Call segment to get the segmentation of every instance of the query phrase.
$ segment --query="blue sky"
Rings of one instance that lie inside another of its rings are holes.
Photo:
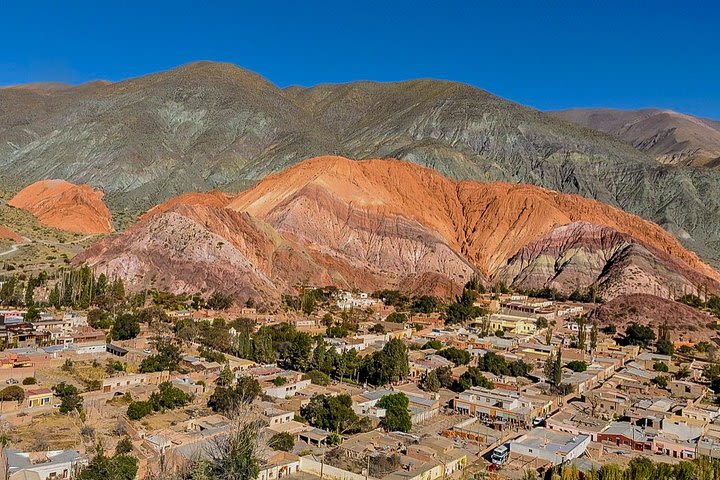
[[[94,79],[118,80],[162,70],[195,60],[228,61],[256,71],[280,86],[366,79],[385,81],[425,77],[463,81],[510,99],[542,109],[594,106],[625,108],[655,106],[720,119],[720,6],[718,2],[581,0],[573,1],[437,1],[317,2],[163,1],[42,1],[0,0],[0,85],[40,81],[82,82]]]

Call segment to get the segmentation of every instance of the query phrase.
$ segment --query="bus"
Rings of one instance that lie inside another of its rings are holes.
[[[509,446],[507,444],[496,447],[493,451],[491,457],[491,462],[495,465],[500,466],[504,464],[507,460],[510,452]]]

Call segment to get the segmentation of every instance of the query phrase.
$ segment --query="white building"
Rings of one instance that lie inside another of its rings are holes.
[[[22,452],[10,449],[4,449],[3,454],[7,462],[7,480],[14,480],[34,479],[43,480],[61,480],[74,478],[76,472],[80,466],[87,463],[85,457],[75,450],[63,450],[43,452]]]
[[[586,435],[575,435],[543,428],[537,428],[510,442],[510,449],[511,453],[533,458],[537,458],[548,461],[553,465],[557,465],[572,460],[581,456],[585,451],[591,440],[590,436]]]

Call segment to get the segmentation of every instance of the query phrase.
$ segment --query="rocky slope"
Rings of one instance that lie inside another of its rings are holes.
[[[679,302],[648,294],[631,294],[616,297],[595,309],[589,316],[589,322],[597,321],[600,326],[611,325],[615,326],[619,332],[623,332],[625,326],[633,322],[645,325],[651,325],[656,328],[667,321],[671,329],[677,330],[672,339],[680,341],[708,341],[716,332],[704,330],[705,325],[714,321],[714,317]]]
[[[644,292],[671,298],[679,291],[693,291],[699,285],[708,284],[708,278],[704,275],[665,251],[660,251],[651,244],[610,227],[580,221],[555,228],[547,234],[525,246],[507,262],[506,266],[501,269],[497,277],[519,288],[531,289],[540,286],[547,286],[566,292],[596,283],[603,295],[610,298],[625,294],[629,291]],[[710,281],[710,285],[716,288],[720,285],[715,281]]]
[[[719,275],[658,226],[601,203],[532,186],[452,180],[431,169],[396,160],[353,161],[340,157],[321,157],[306,161],[265,179],[252,188],[230,199],[216,194],[185,195],[155,208],[123,236],[105,240],[76,259],[140,285],[147,278],[172,289],[233,289],[240,294],[275,295],[295,283],[332,284],[369,290],[380,287],[414,288],[448,293],[477,273],[489,281],[510,280],[520,287],[535,288],[550,285],[566,290],[598,283],[603,294],[611,297],[621,293],[656,291],[657,286],[707,284],[711,290],[720,289]],[[571,276],[573,269],[583,273],[573,285],[559,280],[555,270],[529,275],[539,264],[563,262],[570,249],[585,247],[594,259],[592,265],[576,262],[562,275]],[[577,229],[574,243],[561,240],[562,226]],[[633,269],[640,269],[647,281],[640,283]],[[159,259],[171,259],[172,265],[159,264]],[[234,265],[234,276],[224,268]]]
[[[648,153],[662,163],[667,164],[693,165],[720,168],[720,123],[668,110],[653,109],[631,110],[597,109],[574,109],[550,113],[556,116],[574,123],[615,136],[629,143],[640,150]]]
[[[231,65],[203,62],[148,76],[111,84],[99,82],[73,87],[0,88],[0,182],[20,188],[21,181],[57,178],[98,186],[108,193],[107,201],[115,211],[142,211],[168,198],[190,191],[205,191],[215,187],[234,192],[272,173],[315,155],[336,153],[355,158],[397,157],[434,168],[453,178],[529,183],[598,200],[655,221],[709,261],[720,265],[720,171],[657,164],[652,158],[618,139],[507,101],[470,86],[450,82],[425,80],[383,84],[367,82],[281,90],[257,75]]]
[[[110,212],[102,200],[103,193],[87,185],[77,185],[61,180],[48,180],[33,183],[22,190],[8,202],[10,206],[28,211],[42,223],[47,226],[71,232],[89,234],[102,234],[114,231]]]
[[[8,240],[14,242],[22,242],[23,238],[15,232],[9,228],[4,226],[0,225],[0,240]]]

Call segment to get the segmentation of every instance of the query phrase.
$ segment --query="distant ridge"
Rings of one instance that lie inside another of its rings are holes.
[[[550,113],[571,122],[613,135],[625,141],[656,158],[659,162],[665,164],[703,166],[716,169],[720,167],[720,123],[715,121],[667,110],[655,109],[629,110],[599,109],[574,109]]]

